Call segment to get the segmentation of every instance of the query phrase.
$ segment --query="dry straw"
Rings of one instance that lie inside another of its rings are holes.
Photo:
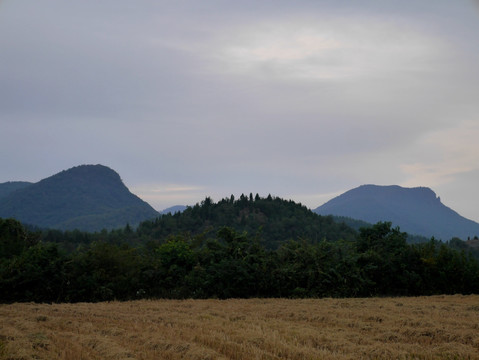
[[[289,300],[284,299],[149,301],[65,304],[24,304],[0,305],[0,359],[201,359],[302,359],[479,359],[479,296],[461,296],[457,295],[411,298],[326,299]]]

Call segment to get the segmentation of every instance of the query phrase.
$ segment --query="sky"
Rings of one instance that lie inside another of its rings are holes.
[[[35,182],[66,169],[83,164],[102,164],[117,171],[128,188],[159,211],[176,204],[193,205],[209,196],[215,201],[232,195],[250,194],[271,195],[300,202],[313,209],[343,192],[363,184],[421,186],[433,188],[443,203],[469,219],[479,221],[479,1],[467,0],[339,1],[227,0],[81,0],[0,0],[0,182],[19,180]]]

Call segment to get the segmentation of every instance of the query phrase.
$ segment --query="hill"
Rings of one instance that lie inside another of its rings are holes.
[[[184,211],[174,213],[168,212],[153,221],[145,221],[139,225],[138,232],[143,236],[152,236],[157,239],[164,239],[173,234],[189,233],[194,234],[208,233],[215,235],[218,230],[225,226],[230,227],[239,232],[246,232],[252,236],[256,236],[262,239],[268,248],[276,248],[286,241],[292,239],[304,239],[316,243],[324,239],[332,241],[341,240],[351,240],[355,238],[356,234],[355,230],[343,223],[336,223],[332,217],[324,217],[314,213],[304,206],[292,201],[270,196],[262,198],[258,194],[254,197],[251,193],[248,197],[242,194],[238,200],[233,197],[223,199],[216,203],[207,197],[204,201],[191,207],[187,207]]]
[[[396,186],[363,185],[357,188],[350,190],[315,209],[315,213],[323,215],[332,215],[348,217],[372,223],[376,223],[380,221],[391,221],[394,226],[399,226],[402,231],[428,237],[434,237],[445,241],[455,237],[465,240],[479,234],[479,224],[463,217],[453,210],[441,203],[440,198],[430,189],[425,187],[407,188]]]
[[[97,231],[104,228],[109,229],[126,226],[126,224],[135,225],[144,220],[156,217],[158,213],[149,205],[128,190],[117,173],[110,168],[100,165],[82,165],[61,172],[37,183],[31,184],[12,191],[0,200],[0,217],[7,218],[12,217],[29,224],[41,227],[65,230],[79,229],[85,231]]]
[[[32,184],[32,183],[28,182],[18,181],[10,181],[12,182],[1,183],[0,186],[0,199],[1,199],[7,196],[17,190],[23,189],[24,188]]]

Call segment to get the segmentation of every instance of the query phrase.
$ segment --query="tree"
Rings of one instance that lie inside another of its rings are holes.
[[[98,301],[121,300],[127,300],[135,298],[138,290],[145,288],[142,279],[142,270],[144,266],[142,258],[137,249],[131,247],[126,244],[118,245],[111,244],[104,242],[94,242],[88,248],[80,250],[73,254],[72,259],[68,264],[67,268],[68,278],[68,285],[66,293],[66,297],[67,301]]]
[[[234,228],[224,227],[218,231],[216,239],[207,241],[198,252],[197,265],[193,268],[192,276],[197,286],[193,291],[206,297],[217,297],[222,298],[264,296],[266,267],[266,251],[259,243],[257,239],[252,239],[244,232],[239,234]]]
[[[0,258],[6,258],[8,259],[21,254],[24,250],[38,242],[38,234],[33,234],[27,231],[21,223],[14,219],[0,219]]]
[[[366,280],[370,283],[369,289],[365,289],[364,295],[377,295],[381,294],[398,295],[404,294],[407,290],[408,285],[410,278],[404,272],[407,266],[404,263],[404,255],[408,247],[407,242],[407,233],[401,232],[399,227],[393,228],[391,222],[380,222],[369,228],[361,228],[359,236],[357,241],[358,263]]]
[[[156,249],[157,265],[156,278],[160,296],[165,297],[188,297],[188,291],[186,280],[188,275],[192,269],[194,264],[194,256],[189,244],[183,236],[172,236],[167,242],[161,245]]]
[[[64,291],[67,281],[64,267],[65,259],[60,253],[55,244],[37,244],[25,250],[21,254],[3,262],[0,267],[0,302],[30,301],[43,302],[64,301]]]

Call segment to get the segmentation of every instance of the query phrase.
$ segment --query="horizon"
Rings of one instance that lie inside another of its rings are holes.
[[[102,163],[118,172],[129,189],[158,210],[179,204],[194,204],[209,196],[215,200],[250,192],[294,200],[312,209],[357,186],[367,184],[429,187],[441,198],[441,202],[465,217],[478,222],[479,152],[475,150],[479,132],[479,36],[479,8],[477,0],[420,2],[414,1],[301,1],[293,3],[287,1],[227,3],[215,0],[174,2],[143,0],[87,0],[68,4],[60,0],[6,1],[0,3],[0,126],[0,181],[37,181],[79,164]]]
[[[271,193],[265,194],[250,191],[236,194],[231,193],[227,195],[216,198],[210,195],[205,194],[200,198],[195,201],[187,203],[181,203],[172,201],[169,205],[162,207],[162,205],[152,203],[130,188],[124,182],[120,174],[116,170],[102,164],[80,164],[67,169],[64,169],[43,179],[33,182],[29,182],[33,184],[37,182],[56,175],[64,171],[67,171],[80,166],[102,166],[107,168],[118,174],[123,184],[127,187],[130,192],[146,202],[155,210],[161,213],[164,211],[177,206],[191,207],[201,203],[204,200],[209,197],[212,201],[216,203],[224,199],[229,199],[232,195],[236,199],[240,198],[242,194],[248,197],[251,193],[254,197],[257,193],[260,197],[265,198],[269,196],[276,197],[286,200],[290,200],[305,206],[312,211],[328,202],[338,196],[350,191],[364,186],[385,187],[399,187],[403,189],[417,189],[419,188],[431,190],[442,204],[456,212],[461,216],[469,220],[475,221],[477,224],[479,222],[462,214],[455,209],[442,202],[440,194],[438,194],[432,189],[425,186],[405,187],[394,184],[380,185],[382,184],[362,184],[338,194],[330,194],[330,197],[322,203],[310,205],[297,199],[290,197],[283,197]],[[7,182],[14,182],[17,180],[12,180]]]

